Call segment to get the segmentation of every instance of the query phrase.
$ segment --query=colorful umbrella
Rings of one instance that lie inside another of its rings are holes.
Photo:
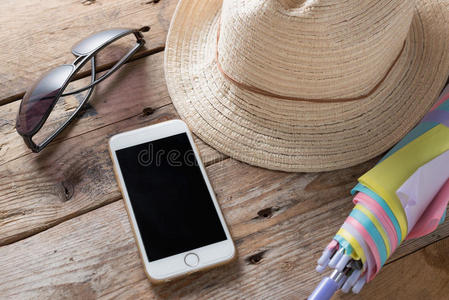
[[[358,183],[351,192],[354,196],[354,208],[318,261],[317,271],[322,272],[328,267],[334,269],[330,276],[324,278],[308,299],[329,299],[339,289],[347,293],[351,288],[354,293],[359,293],[365,283],[373,279],[398,246],[406,239],[421,237],[433,231],[444,220],[449,197],[449,117],[449,85],[447,85],[437,102],[418,125],[384,156],[376,166],[359,178]]]

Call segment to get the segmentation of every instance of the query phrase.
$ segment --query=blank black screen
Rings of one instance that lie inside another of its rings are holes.
[[[125,183],[133,210],[149,261],[157,260],[224,240],[226,237],[205,182],[186,134],[182,133],[177,135],[115,151]]]

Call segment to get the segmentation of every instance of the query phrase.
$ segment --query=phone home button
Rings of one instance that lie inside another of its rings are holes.
[[[184,259],[186,265],[192,267],[194,267],[198,265],[199,261],[199,257],[197,255],[193,253],[190,253],[186,255]]]

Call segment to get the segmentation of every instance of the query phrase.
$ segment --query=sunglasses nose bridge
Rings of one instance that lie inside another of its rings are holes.
[[[85,57],[80,55],[79,55],[73,52],[72,53],[75,57],[75,62],[74,60],[73,64],[76,65]]]

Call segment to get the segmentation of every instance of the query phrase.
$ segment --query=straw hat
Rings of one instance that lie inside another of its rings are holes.
[[[352,166],[380,154],[395,144],[419,121],[435,101],[447,78],[449,70],[449,3],[442,0],[350,0],[346,1],[324,0],[223,0],[180,0],[169,30],[165,54],[165,70],[169,93],[178,112],[198,136],[217,150],[239,160],[262,167],[288,171],[323,171]]]

